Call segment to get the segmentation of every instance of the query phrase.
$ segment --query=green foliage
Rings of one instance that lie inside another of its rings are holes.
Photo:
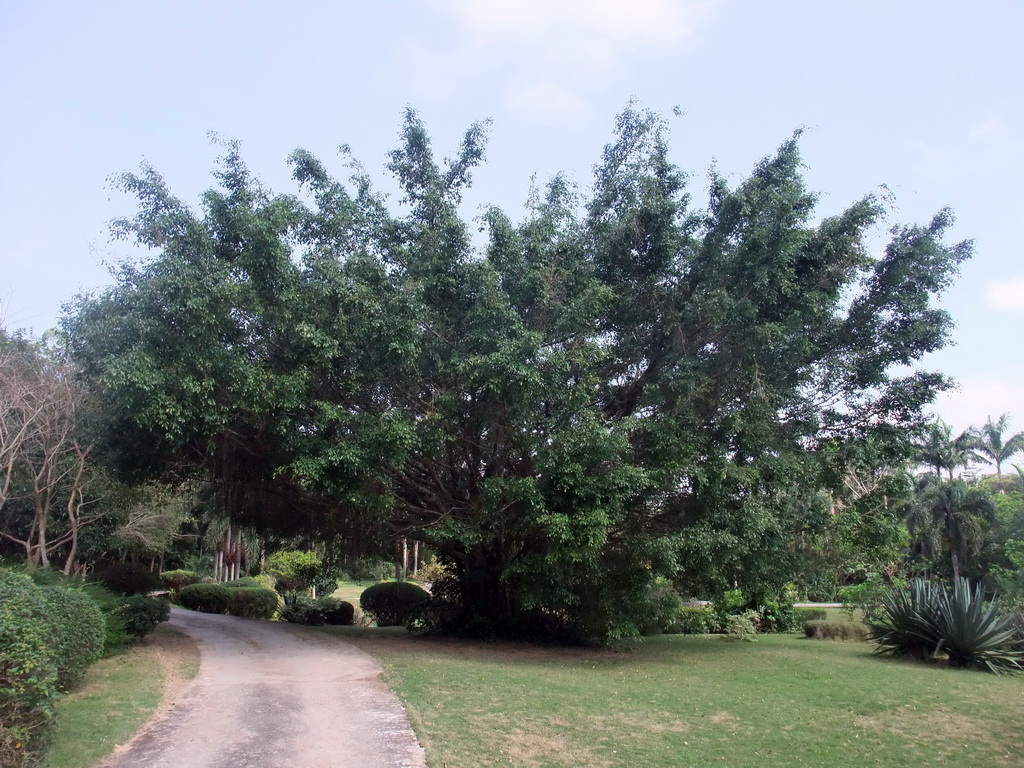
[[[753,641],[757,634],[757,623],[759,618],[757,612],[752,610],[747,610],[741,613],[727,615],[725,623],[725,634],[730,639],[740,641]]]
[[[993,566],[990,573],[997,586],[1004,601],[1014,606],[1024,608],[1024,541],[1010,539],[1004,543],[1004,554],[1011,565],[1009,569],[1001,566]]]
[[[148,597],[144,595],[133,595],[125,598],[117,609],[117,613],[123,621],[125,630],[134,640],[142,639],[156,628],[158,624],[168,620],[170,616],[170,601],[162,597]]]
[[[800,625],[800,617],[793,605],[791,600],[784,596],[782,599],[766,600],[759,604],[757,608],[759,630],[765,632],[789,632],[798,630]]]
[[[103,651],[104,656],[110,656],[132,642],[132,637],[127,630],[125,621],[121,614],[120,609],[126,598],[113,592],[96,582],[86,582],[81,586],[82,591],[89,595],[99,607],[104,617],[105,629]]]
[[[859,615],[863,616],[869,619],[876,617],[881,609],[882,601],[890,595],[894,587],[898,588],[904,585],[902,581],[896,581],[891,585],[886,583],[882,576],[876,573],[869,573],[862,582],[844,587],[839,590],[839,599],[843,603],[844,609],[852,618]]]
[[[374,583],[394,577],[394,563],[378,558],[367,557],[355,559],[342,565],[339,570],[339,578],[345,580],[357,583]],[[419,579],[424,580],[429,580],[423,577],[421,568]]]
[[[869,622],[871,640],[876,644],[876,653],[883,655],[908,656],[923,659],[939,655],[947,656],[951,665],[958,667],[984,667],[995,673],[1024,671],[1024,639],[1008,617],[1000,615],[997,601],[986,605],[981,587],[972,588],[966,579],[960,579],[950,587],[933,584],[922,579],[912,579],[908,587],[894,589],[881,601],[882,615]]]
[[[177,591],[185,586],[199,582],[199,577],[195,572],[188,570],[171,570],[162,572],[159,577],[162,584],[166,589],[173,591]]]
[[[383,582],[366,588],[360,596],[360,605],[363,611],[374,619],[379,627],[404,625],[415,615],[416,611],[430,599],[430,594],[418,586],[409,582]]]
[[[354,624],[355,609],[351,603],[327,596],[314,600],[302,597],[284,606],[281,611],[281,618],[286,621],[299,624],[316,626],[329,625],[350,625]]]
[[[718,617],[714,609],[706,607],[682,606],[671,629],[672,633],[687,634],[706,634],[720,631],[721,626]]]
[[[809,620],[804,623],[804,633],[807,638],[814,639],[853,641],[863,641],[868,638],[869,630],[865,625],[855,622],[841,621]]]
[[[108,589],[120,595],[135,595],[144,594],[159,589],[161,585],[159,577],[146,567],[127,562],[109,565],[95,575],[95,579]]]
[[[982,486],[970,485],[959,479],[944,481],[934,475],[927,475],[918,479],[915,495],[907,506],[907,524],[918,543],[919,551],[924,555],[934,556],[944,551],[948,554],[950,567],[954,582],[959,579],[971,556],[979,553],[985,541],[987,528],[995,521],[996,508],[990,493]]]
[[[223,586],[229,592],[230,598],[226,610],[229,615],[268,620],[273,618],[283,603],[280,597],[275,591],[259,586],[232,586],[229,582]]]
[[[433,557],[422,565],[417,574],[417,579],[422,583],[427,584],[431,584],[443,578],[451,573],[448,567],[435,557]]]
[[[320,558],[313,551],[279,550],[270,556],[266,565],[267,572],[275,578],[278,591],[291,591],[308,590],[322,573],[323,569],[323,564]]]
[[[795,609],[800,622],[804,623],[814,621],[823,621],[827,620],[828,616],[827,610],[820,608],[801,607]]]
[[[58,667],[60,651],[56,645],[59,630],[51,619],[43,589],[37,586],[26,575],[0,568],[0,766],[17,766],[25,764],[44,747],[49,737],[54,717],[53,705],[57,696]]]
[[[221,585],[227,588],[239,587],[244,588],[255,588],[260,587],[265,588],[268,586],[267,582],[261,582],[257,577],[245,576],[237,579],[221,582]]]
[[[646,605],[641,609],[648,613],[647,621],[640,624],[640,633],[646,635],[650,635],[670,631],[678,619],[679,613],[682,608],[682,600],[672,585],[667,579],[662,578],[656,580],[648,590],[645,601]]]
[[[220,584],[212,583],[201,583],[184,586],[178,593],[178,598],[181,605],[186,608],[202,612],[218,614],[225,613],[231,601],[231,592]]]
[[[804,568],[815,541],[833,525],[829,491],[840,488],[843,476],[824,454],[875,439],[897,460],[908,451],[901,436],[922,423],[921,408],[948,384],[942,375],[916,369],[923,355],[944,345],[952,320],[934,304],[972,248],[942,242],[953,216],[944,210],[925,226],[895,227],[885,253],[869,255],[870,232],[885,216],[882,204],[868,197],[823,220],[804,181],[796,136],[735,185],[714,174],[706,210],[692,209],[685,173],[671,163],[665,120],[630,105],[620,116],[585,195],[558,177],[533,196],[523,222],[492,208],[481,217],[487,236],[480,245],[460,213],[464,194],[484,153],[486,125],[472,125],[452,158],[437,160],[423,122],[409,109],[390,163],[405,206],[394,212],[357,166],[347,186],[304,149],[290,157],[301,195],[273,195],[257,182],[231,143],[198,212],[189,209],[150,166],[118,177],[119,187],[138,198],[137,215],[115,223],[115,234],[153,251],[149,259],[122,269],[113,288],[80,300],[63,322],[73,354],[103,407],[101,448],[124,475],[172,477],[194,470],[210,474],[232,519],[286,539],[312,532],[372,556],[386,550],[390,530],[410,530],[452,568],[450,629],[511,634],[528,625],[601,641],[635,635],[650,618],[646,595],[656,577],[670,578],[689,594],[716,594],[738,581],[754,596],[773,596]]]
[[[104,648],[105,628],[104,618],[100,608],[94,600],[82,591],[55,586],[42,587],[49,618],[55,627],[54,645],[57,661],[57,685],[65,691],[77,684],[90,666],[100,658]]]

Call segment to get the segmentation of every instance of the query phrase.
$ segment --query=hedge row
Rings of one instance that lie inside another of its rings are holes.
[[[271,619],[280,607],[280,599],[276,592],[260,586],[228,586],[216,583],[197,583],[184,586],[177,593],[177,600],[185,608],[206,613],[221,614],[227,613],[231,615],[261,619]]]

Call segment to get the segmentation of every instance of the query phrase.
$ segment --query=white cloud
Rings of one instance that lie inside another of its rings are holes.
[[[1016,278],[988,283],[987,296],[989,308],[996,311],[1004,311],[1017,312],[1024,311],[1024,278]]]
[[[510,41],[520,44],[544,41],[553,47],[561,44],[577,52],[610,48],[615,44],[633,47],[674,45],[693,34],[704,21],[717,3],[707,0],[690,0],[684,2],[666,0],[553,0],[446,0],[447,9],[477,38]]]
[[[518,111],[532,113],[538,116],[562,120],[577,119],[589,115],[590,111],[587,102],[571,90],[553,82],[541,82],[513,92],[509,95],[509,104]]]
[[[497,91],[511,108],[558,120],[585,110],[587,94],[627,75],[630,59],[638,56],[670,52],[691,41],[712,16],[721,0],[498,0],[437,0],[437,5],[455,21],[455,30],[446,48],[434,57],[420,57],[421,70],[416,78],[436,95],[430,79],[440,77],[457,90],[475,76]]]

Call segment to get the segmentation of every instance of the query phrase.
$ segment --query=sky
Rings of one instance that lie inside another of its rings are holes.
[[[367,2],[220,0],[147,2],[0,0],[0,322],[38,334],[56,325],[65,301],[112,283],[107,268],[133,253],[124,243],[110,242],[108,221],[134,212],[134,202],[111,186],[110,176],[148,162],[163,174],[174,194],[196,206],[223,149],[210,136],[239,140],[249,168],[274,192],[295,192],[285,158],[297,146],[310,150],[342,177],[346,171],[336,148],[345,142],[383,190],[395,189],[384,168],[407,106],[421,113],[439,154],[452,153],[473,121],[492,119],[486,164],[476,171],[467,206],[498,205],[519,216],[533,177],[541,183],[560,171],[585,187],[616,117],[631,100],[667,115],[673,160],[689,173],[695,201],[702,200],[710,167],[737,182],[798,129],[808,186],[820,194],[818,216],[834,215],[867,194],[892,194],[892,214],[870,241],[880,252],[890,225],[925,223],[945,205],[958,216],[948,242],[973,239],[976,254],[941,301],[957,322],[953,346],[926,357],[924,366],[956,377],[960,389],[941,396],[934,410],[959,430],[1009,412],[1013,431],[1024,429],[1024,265],[1016,229],[1024,201],[1024,68],[1018,50],[1024,7],[1020,2],[753,0],[398,0]]]

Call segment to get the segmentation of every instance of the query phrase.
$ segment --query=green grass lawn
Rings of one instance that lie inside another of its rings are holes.
[[[804,640],[796,636],[761,636],[755,643],[738,643],[719,637],[661,636],[618,650],[545,649],[520,645],[470,643],[406,637],[399,632],[347,629],[336,631],[382,660],[387,680],[404,701],[433,768],[467,768],[508,765],[542,768],[593,766],[827,766],[831,768],[879,766],[1018,766],[1024,749],[1024,679],[872,658],[868,644]]]
[[[333,597],[350,602],[356,608],[360,607],[359,598],[363,591],[376,582],[369,581],[364,583],[344,581],[339,581],[337,589],[332,594]]]
[[[144,642],[110,658],[102,659],[90,668],[81,684],[57,703],[57,732],[43,764],[44,768],[83,768],[94,765],[133,735],[152,714],[161,701],[167,673],[179,680],[191,679],[198,671],[199,655],[195,645],[183,635],[161,626]]]

